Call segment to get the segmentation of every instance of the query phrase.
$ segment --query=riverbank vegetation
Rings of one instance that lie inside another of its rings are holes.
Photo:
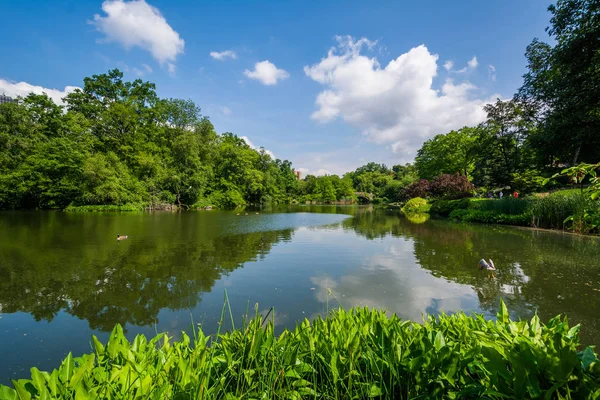
[[[549,44],[535,38],[526,49],[527,69],[522,85],[512,99],[497,101],[484,107],[486,118],[481,124],[441,133],[424,143],[417,153],[414,164],[388,166],[371,162],[343,175],[308,176],[298,180],[289,161],[272,158],[264,149],[253,149],[241,138],[231,133],[218,134],[210,121],[191,100],[158,98],[154,84],[139,79],[127,83],[118,69],[86,78],[82,87],[64,97],[64,105],[57,105],[48,96],[32,94],[15,102],[0,105],[0,209],[56,208],[77,211],[112,210],[163,210],[289,203],[403,203],[414,197],[452,200],[479,194],[519,192],[520,196],[557,189],[593,185],[600,149],[600,78],[596,68],[600,63],[600,10],[593,1],[559,0],[550,7]],[[600,224],[600,215],[596,213],[598,196],[590,197],[578,212],[567,216],[562,212],[548,217],[549,201],[536,203],[541,211],[538,226],[580,226],[580,231],[594,231]],[[516,222],[515,214],[485,210],[455,213],[458,220]],[[574,174],[547,179],[570,167]],[[574,209],[572,205],[556,206],[561,209]],[[561,217],[573,219],[559,224]],[[526,218],[518,217],[518,223],[525,223]]]
[[[517,398],[592,398],[600,393],[600,365],[591,346],[579,352],[578,327],[569,327],[566,318],[556,317],[544,326],[536,315],[529,321],[512,321],[503,303],[496,322],[486,321],[483,316],[468,316],[462,313],[429,318],[422,324],[404,321],[380,311],[363,308],[337,311],[327,317],[299,323],[294,331],[285,331],[276,337],[272,319],[265,320],[258,315],[239,329],[212,337],[205,335],[201,329],[195,330],[193,339],[184,333],[179,341],[172,342],[164,333],[150,340],[140,335],[129,343],[119,325],[115,327],[106,345],[93,336],[93,352],[76,358],[69,354],[58,368],[50,373],[31,368],[31,379],[13,380],[13,388],[0,385],[0,397],[7,399],[54,398],[257,398],[266,396],[270,398],[414,398],[418,396],[460,398],[498,397]]]

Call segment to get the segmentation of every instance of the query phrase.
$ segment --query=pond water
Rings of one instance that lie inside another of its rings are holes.
[[[115,323],[123,324],[129,338],[140,332],[150,336],[166,331],[175,338],[200,322],[206,333],[215,333],[227,293],[236,324],[257,305],[262,315],[275,306],[274,319],[277,329],[293,328],[297,320],[313,317],[335,307],[369,306],[387,309],[403,318],[421,320],[422,315],[463,310],[494,317],[502,297],[515,317],[529,318],[536,312],[545,320],[559,313],[566,313],[572,323],[582,323],[582,340],[588,344],[600,344],[600,240],[555,232],[480,225],[462,225],[436,220],[410,222],[396,212],[368,207],[303,206],[237,216],[235,212],[139,213],[86,214],[55,212],[0,212],[0,384],[12,378],[28,377],[30,366],[51,371],[70,350],[76,355],[91,351],[91,333],[105,342]],[[498,269],[494,280],[477,270],[477,263],[482,257],[493,259]],[[116,234],[127,234],[128,240],[117,242]]]

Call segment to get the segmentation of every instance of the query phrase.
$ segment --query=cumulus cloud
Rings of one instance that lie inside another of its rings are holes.
[[[224,51],[218,52],[214,51],[210,52],[210,56],[215,59],[220,61],[224,61],[228,59],[237,59],[237,55],[234,51],[230,50],[226,50]]]
[[[490,64],[489,66],[488,64],[488,78],[493,81],[496,81],[496,70],[495,66]]]
[[[247,69],[243,72],[248,78],[253,79],[260,81],[263,85],[276,85],[278,81],[283,80],[289,78],[289,73],[283,69],[278,69],[274,64],[267,60],[261,62],[257,62],[254,67],[254,70],[251,71]]]
[[[245,141],[248,146],[255,150],[260,151],[260,148],[254,145],[247,136],[241,136],[240,138]],[[269,150],[265,149],[264,149],[266,154],[267,154],[274,160],[276,159],[273,152]]]
[[[329,50],[328,54],[317,63],[303,68],[307,76],[326,87],[316,98],[317,109],[312,115],[313,119],[320,122],[328,122],[338,118],[359,129],[372,141],[379,144],[390,144],[392,150],[399,155],[402,161],[410,161],[422,143],[436,134],[443,133],[467,125],[477,124],[485,119],[484,104],[493,101],[495,95],[487,99],[475,98],[476,87],[468,82],[455,83],[448,78],[438,91],[433,86],[433,79],[437,74],[438,55],[432,53],[423,45],[413,48],[382,66],[375,57],[370,58],[360,53],[364,46],[371,42],[364,39],[356,41],[350,37],[338,39],[339,45]]]
[[[118,42],[127,49],[137,46],[150,52],[155,59],[162,65],[169,62],[168,66],[169,70],[179,54],[183,53],[185,42],[179,35],[167,22],[158,9],[150,5],[144,0],[125,1],[121,0],[107,0],[102,3],[102,10],[107,15],[103,16],[96,14],[92,23],[98,31],[105,35],[104,42]]]
[[[470,60],[469,60],[467,64],[470,69],[475,69],[478,65],[478,61],[476,56],[475,56]]]
[[[447,71],[451,71],[454,65],[454,62],[450,60],[449,60],[444,63],[444,67]]]
[[[37,86],[24,82],[12,82],[4,79],[0,79],[0,93],[4,93],[9,96],[14,98],[18,96],[24,97],[31,93],[40,94],[45,93],[57,104],[62,105],[64,104],[62,100],[66,95],[79,88],[75,86],[67,86],[62,90],[45,88],[41,86]]]

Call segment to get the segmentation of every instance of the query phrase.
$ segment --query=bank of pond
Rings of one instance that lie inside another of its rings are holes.
[[[422,214],[427,214],[448,219],[455,222],[471,222],[491,224],[500,224],[569,231],[576,233],[589,234],[598,234],[600,226],[600,201],[591,199],[579,190],[574,189],[520,198],[506,197],[501,199],[493,198],[466,198],[454,200],[412,198],[402,208],[403,213],[410,218],[424,218]]]
[[[572,399],[597,398],[600,394],[600,364],[592,347],[579,349],[579,326],[570,327],[566,318],[556,317],[543,325],[537,316],[525,321],[511,321],[506,306],[502,302],[496,321],[487,320],[481,315],[454,314],[428,318],[421,323],[405,321],[381,311],[366,308],[338,309],[325,316],[299,322],[294,329],[275,334],[273,312],[261,317],[257,306],[252,320],[245,319],[240,328],[211,336],[205,335],[201,328],[193,329],[193,338],[182,332],[181,340],[173,341],[163,333],[149,340],[141,334],[128,342],[120,325],[115,326],[106,344],[92,336],[93,352],[74,358],[70,352],[58,368],[49,373],[31,367],[31,379],[12,380],[12,387],[0,385],[0,399],[93,398],[150,398],[154,399],[175,398],[231,399],[238,398],[396,398],[551,398]],[[222,319],[232,310],[223,307]]]

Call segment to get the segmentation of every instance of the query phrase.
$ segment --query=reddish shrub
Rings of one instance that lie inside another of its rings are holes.
[[[419,179],[419,180],[413,183],[404,189],[404,194],[406,198],[411,199],[416,197],[420,197],[422,198],[427,197],[428,191],[429,193],[430,184],[427,180],[423,179]]]
[[[473,184],[469,182],[467,177],[457,173],[453,175],[449,174],[442,174],[429,184],[429,191],[432,196],[447,199],[458,199],[467,197],[471,197],[475,188]]]

